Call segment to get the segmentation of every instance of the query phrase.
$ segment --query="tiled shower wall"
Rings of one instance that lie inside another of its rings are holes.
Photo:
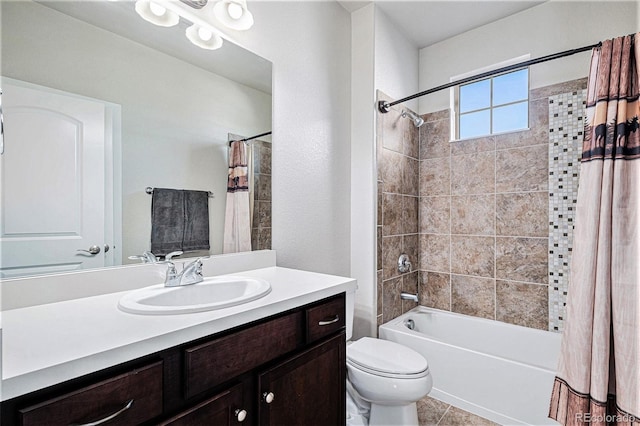
[[[378,115],[378,269],[378,321],[388,321],[412,305],[399,299],[400,290],[418,292],[421,305],[542,329],[550,328],[550,275],[556,266],[549,270],[550,226],[549,203],[550,193],[571,197],[561,191],[575,191],[571,185],[549,190],[550,159],[549,106],[550,96],[579,90],[586,86],[586,80],[582,79],[530,91],[530,130],[455,142],[450,142],[450,123],[448,110],[423,115],[426,123],[419,130],[417,159],[419,172],[417,187],[406,174],[412,173],[416,154],[411,121],[399,118],[399,110]],[[416,290],[414,273],[400,275],[394,265],[402,251],[409,253],[418,272]],[[411,249],[415,235],[411,220],[416,189],[418,206],[418,251]],[[562,305],[564,299],[561,293],[556,302]]]
[[[256,250],[271,249],[272,211],[271,170],[271,143],[259,140],[254,140],[252,144],[254,175],[254,207],[252,223],[251,238],[252,250]]]
[[[418,129],[413,126],[410,120],[401,117],[402,107],[392,107],[390,112],[378,115],[377,128],[378,202],[377,225],[377,265],[378,324],[387,321],[416,306],[414,302],[400,300],[401,291],[416,294],[418,287],[419,251],[418,216],[419,194],[419,138]],[[397,267],[398,259],[402,253],[406,253],[412,263],[411,272],[400,274]],[[379,91],[378,91],[378,100],[391,100]]]

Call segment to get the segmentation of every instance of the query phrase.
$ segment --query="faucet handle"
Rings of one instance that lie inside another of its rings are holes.
[[[176,251],[172,252],[168,253],[170,254],[165,255],[165,261],[167,262],[171,262],[172,258],[183,254],[183,251]]]

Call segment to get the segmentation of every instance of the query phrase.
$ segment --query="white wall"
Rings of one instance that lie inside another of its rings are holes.
[[[3,6],[2,75],[122,105],[122,203],[123,243],[122,258],[150,249],[150,212],[151,198],[145,191],[146,186],[206,190],[213,191],[216,198],[209,201],[211,252],[221,254],[227,175],[227,133],[255,134],[271,128],[271,96],[201,69],[149,48],[37,4],[29,2],[5,2]]]
[[[273,247],[277,252],[279,265],[346,276],[350,276],[350,194],[351,190],[350,167],[350,65],[351,51],[349,15],[337,2],[315,1],[303,2],[255,1],[248,4],[256,22],[250,31],[237,35],[236,39],[244,46],[273,62],[273,207]]]
[[[352,66],[351,87],[352,104],[351,109],[352,124],[351,131],[351,275],[358,280],[358,289],[356,293],[354,319],[354,338],[375,335],[376,297],[376,201],[377,193],[376,175],[375,119],[375,32],[374,28],[375,14],[375,6],[371,4],[356,11],[351,14],[351,33],[353,49],[351,61]]]
[[[352,35],[352,81],[351,176],[351,224],[351,275],[358,280],[359,286],[356,296],[354,338],[376,334],[377,322],[377,266],[376,262],[377,180],[376,155],[376,119],[379,114],[376,107],[376,90],[380,90],[394,98],[400,98],[416,92],[418,85],[418,51],[373,3],[352,13],[351,17]],[[412,109],[416,109],[417,101],[407,105]]]
[[[637,2],[589,1],[550,1],[540,5],[425,48],[420,50],[420,91],[448,83],[451,77],[529,53],[532,59],[550,54],[594,44],[602,40],[637,32],[640,28]],[[530,71],[531,87],[535,88],[584,77],[588,74],[590,53],[586,52],[532,66]],[[419,109],[420,114],[449,108],[449,90],[444,90],[420,98]]]
[[[419,71],[419,50],[394,25],[382,10],[376,7],[375,20],[375,89],[380,90],[393,99],[399,99],[413,94],[418,91]],[[404,103],[407,107],[415,111],[418,105],[417,99]]]

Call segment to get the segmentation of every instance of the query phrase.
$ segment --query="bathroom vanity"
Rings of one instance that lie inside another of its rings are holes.
[[[349,323],[345,307],[347,295],[355,290],[355,280],[275,267],[237,273],[269,280],[273,291],[263,298],[243,305],[209,312],[181,315],[136,315],[118,311],[116,302],[125,292],[107,294],[3,312],[3,341],[4,347],[1,417],[3,425],[82,424],[153,424],[173,425],[224,424],[279,425],[287,424],[322,425],[345,424],[345,328]],[[36,324],[33,318],[47,316],[51,322]]]

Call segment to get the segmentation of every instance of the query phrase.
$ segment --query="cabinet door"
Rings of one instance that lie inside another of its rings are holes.
[[[344,425],[346,420],[345,409],[346,364],[345,357],[345,335],[343,331],[334,337],[299,354],[275,366],[259,375],[259,425],[300,425],[311,426]]]
[[[238,384],[228,390],[208,399],[160,424],[162,426],[190,426],[213,425],[219,426],[226,425],[236,425],[244,421],[247,417],[247,413],[243,406],[243,391],[242,384]]]

